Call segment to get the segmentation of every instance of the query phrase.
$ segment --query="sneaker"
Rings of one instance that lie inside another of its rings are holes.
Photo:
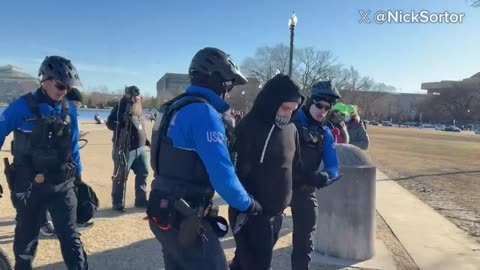
[[[94,222],[90,221],[88,222],[77,224],[77,227],[79,231],[83,231],[88,229],[92,227],[94,224]]]
[[[53,236],[55,234],[55,230],[52,222],[51,221],[47,221],[40,229],[40,232],[45,236]]]

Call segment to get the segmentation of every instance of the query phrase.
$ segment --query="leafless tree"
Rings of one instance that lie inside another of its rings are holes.
[[[342,101],[349,104],[354,104],[358,106],[361,114],[369,117],[374,116],[384,118],[387,116],[384,107],[389,105],[384,104],[383,99],[388,92],[392,92],[396,90],[395,87],[387,85],[383,83],[376,83],[372,78],[361,76],[359,72],[353,67],[341,71],[339,76],[336,76],[336,85],[343,97]],[[391,110],[389,107],[389,113]]]
[[[471,110],[475,107],[479,105],[477,101],[479,93],[477,89],[463,89],[458,86],[454,86],[450,91],[444,91],[438,96],[437,101],[442,108],[447,112],[452,120],[454,119],[458,121],[468,120]]]
[[[307,92],[315,82],[322,80],[330,80],[336,76],[337,67],[336,60],[333,55],[330,51],[323,51],[317,50],[312,47],[309,47],[298,50],[298,64],[295,71],[295,76],[299,83],[305,95],[310,94]]]
[[[333,84],[342,92],[347,93],[346,102],[358,105],[364,112],[369,113],[376,110],[375,107],[385,92],[394,91],[394,87],[383,84],[376,83],[372,78],[361,76],[359,72],[353,67],[345,69],[337,60],[330,51],[326,51],[318,50],[312,47],[297,49],[294,53],[294,59],[292,77],[300,86],[304,95],[308,97],[311,86],[316,82],[323,80],[332,80]],[[281,44],[274,47],[264,47],[257,49],[255,56],[245,60],[242,66],[242,70],[247,76],[255,78],[263,84],[278,73],[286,73],[288,69],[289,51],[289,47]]]
[[[250,77],[256,78],[263,85],[267,81],[274,76],[279,73],[288,73],[289,55],[289,47],[283,44],[279,44],[274,47],[264,47],[258,48],[254,57],[247,58],[243,63],[241,70]]]
[[[458,122],[469,122],[473,121],[475,122],[480,120],[480,109],[480,90],[475,87],[462,87],[459,85],[453,85],[452,88],[439,91],[437,95],[432,95],[427,98],[422,106],[424,109],[425,115],[425,119],[432,121],[444,122],[451,123],[454,119]]]

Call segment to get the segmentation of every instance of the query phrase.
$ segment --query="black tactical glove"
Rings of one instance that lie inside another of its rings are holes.
[[[82,182],[83,183],[81,175],[77,175],[76,177],[75,175],[75,179],[74,182],[75,186],[79,186]]]
[[[308,183],[306,184],[313,186],[317,188],[321,188],[325,187],[327,182],[330,177],[329,177],[328,173],[327,173],[323,171],[318,171],[311,173],[309,177],[308,178]]]
[[[323,188],[331,184],[339,179],[342,175],[337,176],[339,177],[334,178],[330,178],[330,177],[327,172],[323,171],[317,171],[312,174],[310,178],[309,176],[310,183],[308,183],[318,188]]]
[[[253,198],[251,198],[252,200],[250,207],[247,209],[246,213],[249,215],[257,215],[257,214],[262,212],[263,210],[263,209],[259,202],[258,202]]]
[[[231,225],[232,229],[232,233],[235,234],[239,233],[242,227],[247,223],[248,219],[250,216],[254,216],[262,212],[263,210],[262,206],[255,199],[251,198],[252,200],[250,207],[244,212],[241,212],[233,208],[232,207],[233,214],[232,223]]]

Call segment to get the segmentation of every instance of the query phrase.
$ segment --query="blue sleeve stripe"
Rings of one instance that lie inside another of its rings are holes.
[[[328,128],[324,133],[324,166],[325,170],[329,175],[329,176],[333,178],[338,176],[339,174],[339,163],[334,141],[333,136]]]
[[[5,109],[0,117],[0,149],[2,148],[6,137],[14,130],[22,125],[22,120],[26,111],[24,110],[28,107],[24,106],[27,104],[22,99],[18,99]]]
[[[81,162],[80,151],[78,142],[79,136],[79,127],[77,115],[77,111],[74,104],[72,102],[70,105],[70,112],[71,122],[70,124],[72,132],[72,146],[73,144],[72,155],[74,160],[77,164],[77,169],[76,173],[77,175],[81,175],[83,170],[83,167]]]
[[[250,197],[243,187],[235,174],[235,170],[230,158],[229,152],[227,148],[225,130],[219,114],[214,108],[207,104],[195,103],[187,106],[178,113],[175,122],[175,128],[183,131],[183,139],[181,134],[174,132],[172,127],[169,133],[173,135],[172,139],[175,146],[195,149],[205,166],[212,185],[219,195],[231,206],[241,211],[247,210],[251,203]],[[190,142],[186,138],[194,138]],[[193,121],[190,119],[202,119]]]

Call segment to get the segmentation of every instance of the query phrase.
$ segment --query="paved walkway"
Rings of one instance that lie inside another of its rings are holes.
[[[384,219],[420,269],[425,270],[454,270],[480,270],[480,245],[452,223],[398,184],[388,179],[388,177],[381,172],[377,170],[377,177],[376,206],[379,213]]]
[[[464,232],[395,182],[390,180],[378,170],[377,175],[377,210],[384,219],[420,269],[425,270],[433,269],[480,270],[480,245],[470,238]],[[160,250],[160,246],[149,230],[146,222],[142,220],[143,211],[139,209],[132,209],[125,215],[118,215],[107,209],[101,211],[94,227],[82,234],[89,255],[89,259],[92,269],[163,269],[163,262]],[[289,210],[281,232],[281,236],[275,248],[272,268],[276,270],[290,269],[291,238],[292,225]],[[40,242],[39,251],[35,264],[40,269],[65,269],[60,254],[58,242],[55,238],[44,238]],[[4,248],[11,256],[14,223],[12,216],[2,214],[0,218],[0,247]],[[229,235],[222,240],[228,258],[233,257],[234,243],[232,236]],[[363,267],[375,269],[391,269],[375,267],[374,260],[360,264],[354,263],[348,264],[353,267]],[[339,267],[329,267],[325,266],[317,269],[351,269]],[[221,210],[222,214],[226,215],[226,206],[222,205]],[[342,262],[331,260],[328,264],[342,264]],[[2,201],[8,204],[8,193]],[[129,181],[129,188],[133,190],[133,181]]]

